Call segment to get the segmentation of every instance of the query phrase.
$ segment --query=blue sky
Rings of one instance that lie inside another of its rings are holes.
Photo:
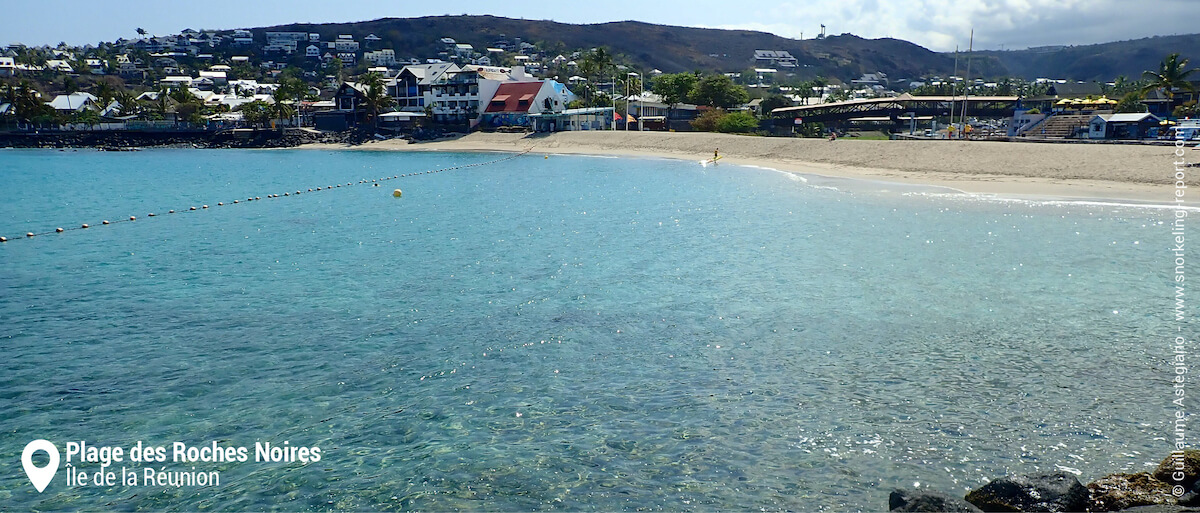
[[[0,43],[21,42],[30,45],[66,43],[80,44],[134,37],[139,26],[152,34],[172,34],[184,29],[229,29],[299,22],[347,22],[389,17],[410,17],[452,14],[481,14],[576,23],[595,23],[633,19],[653,23],[689,26],[761,30],[793,38],[813,38],[823,22],[831,35],[847,32],[870,38],[893,37],[908,40],[937,51],[952,51],[956,44],[966,48],[971,29],[975,29],[976,49],[1019,49],[1031,46],[1095,43],[1152,36],[1199,32],[1196,0],[921,0],[745,0],[737,2],[705,0],[613,0],[593,2],[462,0],[452,2],[361,0],[208,0],[189,2],[137,0],[63,0],[47,3],[16,0],[1,0],[0,5]]]

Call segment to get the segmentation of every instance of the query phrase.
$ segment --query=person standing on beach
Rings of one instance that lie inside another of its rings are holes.
[[[716,148],[714,151],[714,156],[713,158],[714,162],[719,159],[719,148]]]

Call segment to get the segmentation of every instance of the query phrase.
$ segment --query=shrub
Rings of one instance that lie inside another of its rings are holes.
[[[807,122],[799,127],[798,133],[803,137],[819,138],[825,136],[825,128],[824,124],[820,122],[810,123]]]
[[[1143,94],[1135,92],[1125,95],[1114,107],[1114,112],[1119,113],[1142,113],[1147,111],[1146,106],[1141,102],[1144,98]]]
[[[757,130],[759,124],[757,119],[750,113],[744,111],[740,111],[726,115],[717,121],[717,130],[724,133],[748,133]]]
[[[722,109],[714,109],[706,112],[690,122],[691,126],[698,131],[711,132],[716,131],[719,123],[728,114]]]
[[[1175,108],[1172,115],[1177,118],[1185,118],[1200,115],[1200,106],[1197,105],[1197,101],[1193,100],[1185,103]]]

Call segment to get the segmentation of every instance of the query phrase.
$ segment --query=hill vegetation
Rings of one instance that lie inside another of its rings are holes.
[[[847,80],[880,70],[895,79],[951,74],[954,70],[954,53],[939,53],[906,41],[890,38],[868,39],[849,34],[802,40],[790,39],[763,32],[682,27],[627,21],[584,25],[488,16],[440,16],[415,18],[389,18],[353,23],[323,24],[292,24],[252,29],[258,36],[267,31],[304,31],[321,33],[323,40],[331,40],[339,34],[352,34],[358,40],[372,33],[383,39],[383,47],[395,49],[397,56],[422,58],[435,56],[443,49],[439,39],[450,37],[481,50],[501,38],[518,38],[536,45],[550,55],[594,47],[607,47],[621,61],[645,70],[658,69],[668,73],[687,71],[741,71],[754,66],[755,49],[786,50],[799,61],[795,72],[800,80],[821,76]],[[1094,45],[1034,48],[1025,50],[976,52],[972,64],[973,76],[1032,78],[1044,77],[1088,81],[1107,81],[1121,75],[1134,76],[1154,67],[1164,55],[1175,52],[1200,57],[1200,34],[1176,36],[1164,36]]]

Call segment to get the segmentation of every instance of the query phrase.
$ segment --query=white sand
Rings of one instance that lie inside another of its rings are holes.
[[[837,140],[758,137],[708,133],[620,132],[585,131],[527,135],[521,134],[476,133],[453,139],[410,144],[402,140],[379,141],[352,147],[337,145],[307,145],[303,148],[348,148],[365,150],[442,151],[521,151],[532,148],[538,154],[591,154],[668,157],[697,161],[711,157],[715,148],[720,148],[723,164],[747,164],[809,174],[942,186],[972,193],[1041,198],[1099,198],[1159,203],[1174,202],[1175,148],[1167,146],[1093,144],[1060,144],[1013,142]],[[1200,205],[1200,187],[1194,195],[1185,196],[1188,205]],[[1185,158],[1190,162],[1200,161],[1200,152],[1188,149]],[[1188,168],[1189,184],[1197,183],[1191,176],[1200,176],[1200,168]]]

